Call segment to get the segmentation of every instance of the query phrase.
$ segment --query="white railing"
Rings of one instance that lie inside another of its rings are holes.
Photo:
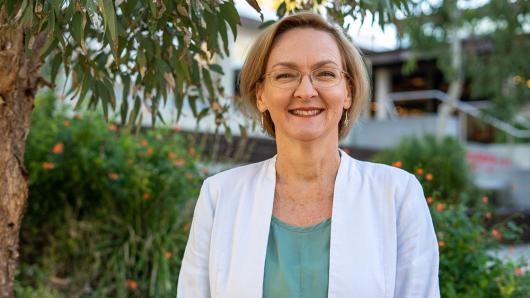
[[[458,100],[453,107],[458,111],[485,122],[502,131],[514,137],[521,138],[530,138],[530,130],[525,130],[519,129],[508,123],[497,118],[482,113],[481,110],[467,103]],[[447,95],[445,92],[438,90],[424,90],[420,91],[395,92],[387,95],[390,100],[386,106],[387,111],[391,117],[398,117],[398,115],[394,103],[399,101],[412,100],[422,100],[429,99],[438,100],[445,103],[447,102]]]

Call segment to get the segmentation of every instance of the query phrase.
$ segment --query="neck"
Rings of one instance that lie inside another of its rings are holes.
[[[333,180],[334,182],[340,163],[340,157],[338,151],[338,139],[332,140],[321,140],[306,142],[293,141],[288,138],[277,137],[276,141],[277,145],[277,151],[276,170],[278,182],[285,183],[290,183]]]

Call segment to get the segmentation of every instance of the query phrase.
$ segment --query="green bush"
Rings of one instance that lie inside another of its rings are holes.
[[[32,119],[32,129],[28,138],[25,160],[29,175],[30,192],[27,210],[21,232],[21,261],[16,290],[19,296],[50,296],[59,293],[65,297],[175,297],[180,261],[186,241],[193,207],[205,173],[197,166],[197,154],[181,136],[169,130],[155,130],[137,136],[120,131],[116,125],[105,123],[99,115],[89,113],[70,117],[65,109],[54,107],[56,101],[52,94],[48,93],[39,97]]]
[[[499,249],[501,241],[517,242],[522,230],[510,221],[491,223],[494,211],[490,204],[488,197],[482,195],[471,184],[470,174],[466,165],[465,150],[456,140],[448,138],[439,143],[431,136],[424,139],[406,138],[395,148],[389,149],[375,157],[374,160],[399,167],[415,174],[422,184],[430,210],[439,243],[440,257],[440,290],[443,297],[527,297],[530,292],[530,274],[525,260],[503,261],[495,256],[494,252]]]
[[[466,154],[465,150],[457,140],[451,137],[447,137],[439,141],[432,135],[428,135],[423,138],[407,137],[402,140],[396,147],[382,152],[376,155],[373,160],[379,162],[396,165],[412,173],[416,174],[419,180],[423,183],[425,193],[432,194],[442,199],[447,202],[455,202],[464,200],[469,203],[469,199],[465,196],[474,190],[468,165],[466,161]]]

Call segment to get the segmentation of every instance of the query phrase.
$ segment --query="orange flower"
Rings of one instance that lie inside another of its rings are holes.
[[[143,195],[143,199],[145,200],[149,200],[150,198],[150,194],[147,192],[146,191]]]
[[[111,123],[108,125],[108,129],[112,131],[117,131],[118,129],[116,125],[117,124]]]
[[[508,251],[511,255],[512,254],[514,249],[513,245],[509,245],[508,247]]]
[[[428,181],[432,181],[433,177],[431,173],[427,173],[425,177],[426,180]]]
[[[427,202],[428,204],[432,204],[433,203],[433,199],[430,195],[428,198],[427,196]]]
[[[516,275],[521,276],[524,274],[522,268],[518,267],[519,268],[515,268],[514,271]]]
[[[397,168],[401,168],[402,165],[403,167],[403,162],[402,164],[401,160],[399,160],[394,162],[393,161],[392,166]]]
[[[436,207],[437,211],[442,212],[444,209],[444,205],[442,203],[438,203]]]
[[[133,160],[132,159],[128,159],[127,162],[128,165],[132,165],[133,164]]]
[[[153,147],[149,147],[146,152],[146,156],[150,156],[154,153],[154,149]]]
[[[166,259],[170,259],[172,256],[172,255],[171,251],[165,251],[164,256]]]
[[[144,147],[146,147],[148,145],[148,141],[146,139],[142,139],[140,142],[140,145]]]
[[[422,175],[423,173],[423,169],[422,168],[418,168],[417,170],[416,168],[416,172],[418,175]]]
[[[207,167],[204,167],[201,169],[202,173],[207,174],[208,174],[209,171]]]
[[[486,212],[484,215],[484,216],[486,220],[490,220],[492,217],[492,216],[491,212]]]
[[[134,280],[128,279],[126,282],[127,287],[134,290],[138,288],[138,285],[136,281]]]
[[[191,172],[187,172],[186,174],[186,178],[189,180],[192,180],[194,177],[192,173]]]
[[[168,154],[168,158],[171,160],[175,160],[177,158],[177,154],[174,152],[169,152]]]
[[[485,195],[482,199],[482,200],[484,204],[488,204],[489,202],[489,198],[486,196]]]
[[[499,241],[502,240],[502,236],[501,232],[496,229],[493,229],[491,233],[493,237]]]
[[[54,169],[55,165],[53,163],[49,162],[43,162],[42,164],[42,168],[47,171]]]
[[[403,167],[402,166],[402,162],[400,161],[396,161],[392,163],[392,166],[399,168]]]
[[[64,144],[62,143],[59,143],[55,144],[52,150],[53,153],[56,154],[60,154],[62,153],[64,148]]]
[[[68,120],[64,120],[63,123],[63,125],[67,127],[71,125],[71,122]]]
[[[182,129],[178,126],[176,126],[172,128],[172,131],[176,133],[180,132],[181,130]]]
[[[115,181],[119,179],[119,174],[115,173],[109,173],[108,178],[114,181]]]
[[[439,247],[444,247],[445,245],[445,241],[441,240],[438,242]]]
[[[188,152],[191,156],[195,156],[196,152],[194,148],[190,147],[188,150]]]
[[[174,165],[178,167],[180,167],[184,165],[185,164],[185,160],[183,159],[177,159],[173,161]]]
[[[82,116],[81,114],[77,114],[73,117],[76,118],[74,119],[81,120]]]

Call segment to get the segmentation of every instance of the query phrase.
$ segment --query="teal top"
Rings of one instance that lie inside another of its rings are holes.
[[[267,248],[264,273],[263,298],[272,297],[276,298],[289,297],[303,298],[308,297],[315,298],[328,296],[329,257],[331,218],[317,224],[307,227],[296,227],[283,222],[272,216]]]

